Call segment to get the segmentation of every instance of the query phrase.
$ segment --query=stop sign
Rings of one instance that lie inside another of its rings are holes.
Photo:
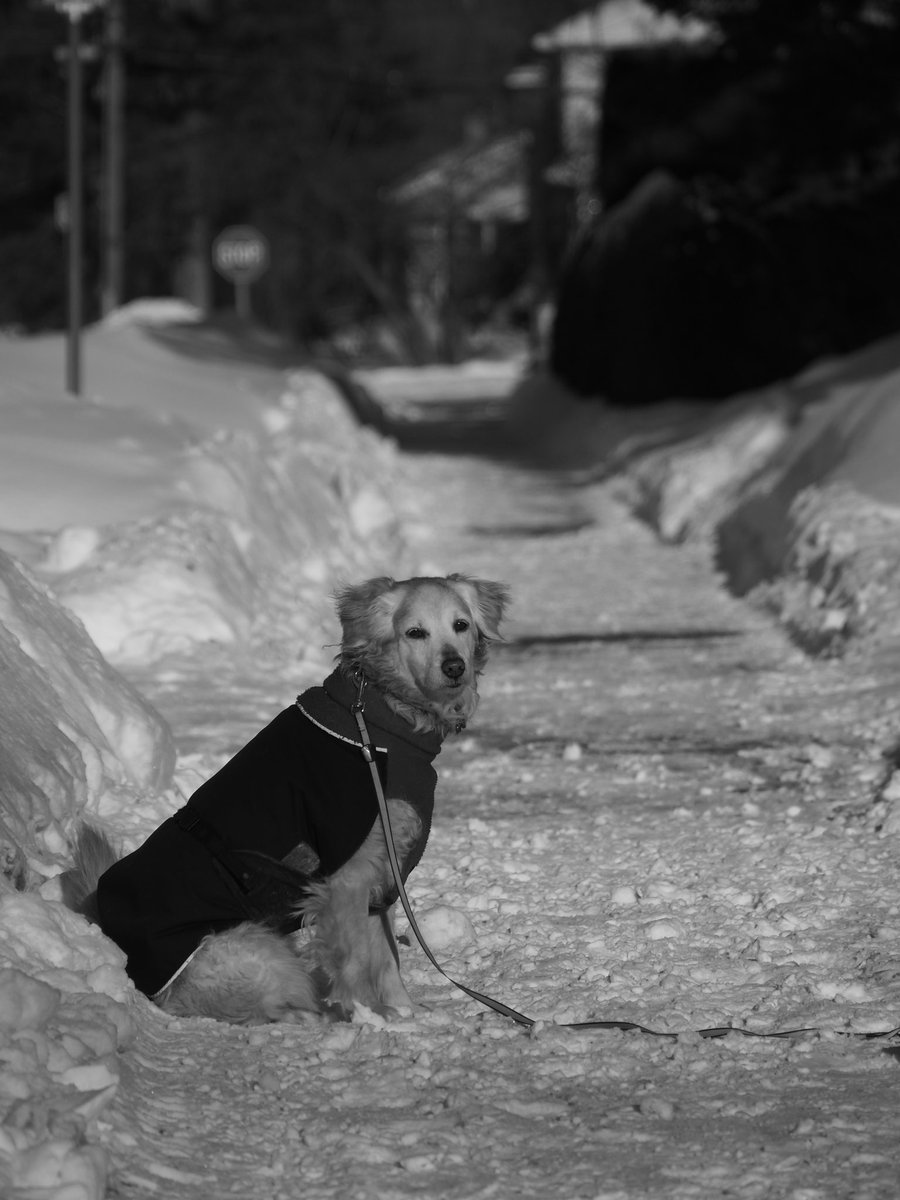
[[[214,239],[212,250],[213,267],[226,279],[236,284],[252,282],[264,274],[269,264],[269,246],[266,237],[253,227],[245,225],[228,226]]]

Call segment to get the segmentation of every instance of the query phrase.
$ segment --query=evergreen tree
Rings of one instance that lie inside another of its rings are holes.
[[[410,166],[460,136],[464,112],[489,108],[503,92],[503,74],[537,29],[562,19],[575,0],[458,0],[123,0],[126,90],[126,299],[185,288],[187,268],[208,262],[210,239],[227,223],[257,224],[272,244],[272,269],[254,289],[254,314],[289,333],[309,336],[357,316],[377,301],[384,234],[379,208],[380,190]],[[44,0],[0,0],[0,123],[0,217],[0,322],[35,329],[64,325],[65,242],[54,226],[55,199],[65,193],[66,73],[54,50],[66,40],[66,20]],[[99,58],[85,67],[86,317],[98,315],[102,86]],[[83,42],[101,48],[105,25],[101,9],[83,20]],[[216,281],[215,304],[229,304],[232,295],[224,281]]]

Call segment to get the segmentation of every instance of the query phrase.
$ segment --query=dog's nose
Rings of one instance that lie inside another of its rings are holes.
[[[442,672],[452,681],[458,680],[465,673],[465,662],[460,656],[453,656],[444,659],[441,665]]]

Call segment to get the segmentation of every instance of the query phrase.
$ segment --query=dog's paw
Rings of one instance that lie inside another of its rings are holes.
[[[321,1011],[312,1012],[297,1010],[290,1010],[278,1019],[283,1023],[298,1025],[303,1025],[313,1027],[320,1025],[323,1020],[332,1021],[336,1019],[329,1014]]]
[[[321,1015],[327,1021],[334,1023],[358,1022],[381,1025],[410,1018],[414,1014],[411,1006],[396,1007],[387,1004],[375,1003],[368,1005],[360,1001],[353,1001],[349,1007],[344,1004],[335,1002],[326,1002]]]
[[[368,1025],[377,1028],[387,1028],[389,1024],[399,1019],[399,1012],[385,1005],[377,1004],[370,1006],[358,1001],[354,1004],[352,1020],[355,1023]]]
[[[413,1007],[404,1005],[397,1007],[387,1004],[375,1004],[371,1010],[388,1021],[394,1021],[407,1019],[413,1016]]]

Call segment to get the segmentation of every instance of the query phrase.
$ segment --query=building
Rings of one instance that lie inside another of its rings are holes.
[[[697,21],[659,13],[641,0],[604,0],[532,38],[528,59],[505,76],[509,100],[507,129],[493,132],[474,114],[463,143],[421,165],[387,191],[385,198],[405,229],[404,286],[407,302],[443,357],[455,358],[463,347],[465,330],[492,312],[502,312],[507,319],[532,320],[550,293],[565,246],[579,224],[599,210],[596,188],[605,73],[609,57],[619,50],[695,41],[708,36],[708,28]]]

